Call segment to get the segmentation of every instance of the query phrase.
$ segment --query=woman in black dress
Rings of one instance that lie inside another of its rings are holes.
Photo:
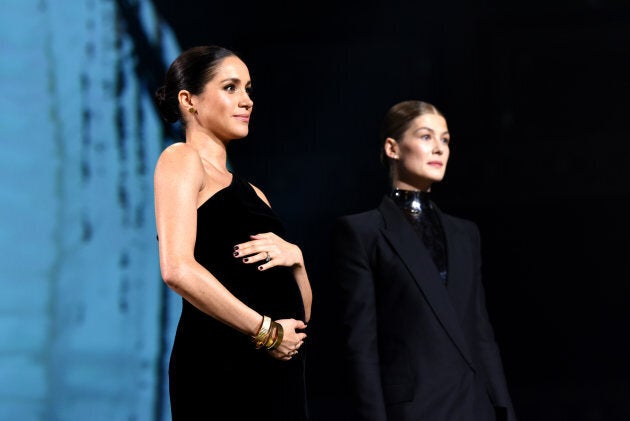
[[[182,297],[182,310],[171,354],[169,369],[170,402],[173,420],[253,419],[260,420],[304,420],[308,418],[304,373],[304,353],[298,353],[306,337],[305,329],[311,313],[312,292],[300,248],[284,240],[284,228],[262,191],[227,168],[227,146],[231,140],[246,137],[253,104],[250,94],[251,82],[247,66],[235,53],[219,46],[199,46],[185,51],[173,62],[166,75],[164,85],[156,91],[156,100],[163,118],[169,122],[181,121],[185,134],[185,141],[172,144],[163,151],[157,162],[154,175],[155,207],[161,274],[167,285]]]

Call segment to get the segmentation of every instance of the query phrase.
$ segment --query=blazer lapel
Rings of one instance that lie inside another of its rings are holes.
[[[428,251],[405,217],[403,213],[389,197],[385,196],[378,208],[385,221],[385,227],[381,229],[382,233],[403,262],[425,296],[434,313],[443,326],[447,333],[469,365],[474,369],[470,353],[466,344],[465,337],[458,321],[457,313],[453,307],[448,293],[430,256]]]

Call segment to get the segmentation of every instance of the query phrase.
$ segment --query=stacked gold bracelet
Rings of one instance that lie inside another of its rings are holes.
[[[265,346],[267,350],[273,350],[277,348],[281,343],[283,339],[283,329],[282,325],[274,321],[273,324],[274,332],[273,339],[269,345],[266,344]]]
[[[266,342],[271,333],[271,326],[272,322],[271,318],[267,316],[263,316],[263,320],[260,328],[258,332],[252,339],[255,345],[256,349],[261,348]]]
[[[274,350],[281,344],[283,337],[283,326],[272,320],[267,316],[263,316],[263,320],[260,328],[257,334],[251,338],[254,343],[257,350],[263,347],[268,350]]]

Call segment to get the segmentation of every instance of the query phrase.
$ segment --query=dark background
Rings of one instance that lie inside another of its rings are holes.
[[[230,161],[235,170],[263,189],[287,225],[290,239],[302,245],[315,295],[308,350],[309,382],[314,420],[344,419],[345,390],[341,379],[340,340],[336,332],[335,299],[329,272],[328,239],[330,223],[336,216],[375,207],[387,189],[385,173],[378,160],[378,125],[387,108],[403,99],[420,99],[433,103],[445,113],[452,136],[451,158],[445,180],[434,186],[433,197],[444,211],[476,221],[482,232],[486,294],[516,410],[521,421],[566,420],[630,420],[629,274],[628,215],[630,208],[630,171],[628,117],[630,109],[630,4],[626,1],[569,0],[563,1],[368,1],[360,3],[318,2],[215,2],[155,0],[161,15],[173,28],[183,49],[200,44],[219,44],[235,51],[248,63],[254,86],[255,108],[248,137],[230,144]]]

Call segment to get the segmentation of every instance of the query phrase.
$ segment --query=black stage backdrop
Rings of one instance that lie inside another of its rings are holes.
[[[445,112],[452,135],[451,159],[445,180],[434,188],[434,197],[443,210],[478,222],[483,236],[485,283],[489,310],[503,355],[507,377],[520,421],[630,420],[629,265],[630,158],[628,154],[630,97],[630,4],[624,1],[577,0],[384,2],[343,3],[331,2],[216,2],[155,0],[157,8],[174,29],[182,48],[203,44],[219,44],[235,50],[248,62],[254,85],[255,108],[249,136],[230,145],[232,167],[263,189],[287,224],[290,239],[302,245],[314,290],[314,304],[308,348],[309,382],[314,420],[345,420],[345,396],[334,293],[331,287],[328,248],[330,222],[337,216],[376,206],[386,189],[385,173],[378,160],[378,125],[386,109],[402,99],[422,99],[433,103]]]

